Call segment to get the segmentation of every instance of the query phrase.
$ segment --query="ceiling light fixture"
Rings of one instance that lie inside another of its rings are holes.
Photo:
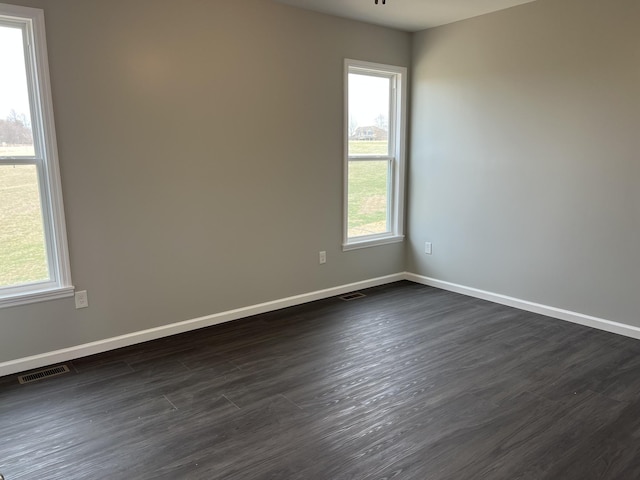
[[[386,4],[386,0],[382,0],[382,4],[384,5]],[[376,6],[379,2],[379,0],[375,0],[375,1]]]

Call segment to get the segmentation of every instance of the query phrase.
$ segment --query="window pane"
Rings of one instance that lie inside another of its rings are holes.
[[[0,26],[0,65],[2,65],[2,73],[0,77],[0,156],[35,156],[34,150],[25,62],[23,40],[23,31],[19,28]]]
[[[389,78],[350,73],[348,82],[349,116],[349,155],[367,154],[378,155],[389,155],[389,117],[390,107],[389,102],[390,82]]]
[[[0,287],[11,286],[50,279],[47,263],[44,233],[36,166],[32,165],[0,165]]]
[[[348,196],[348,237],[355,237],[389,232],[388,223],[388,185],[389,161],[385,160],[379,161],[349,161]]]

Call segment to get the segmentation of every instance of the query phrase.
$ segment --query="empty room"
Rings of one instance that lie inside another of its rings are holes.
[[[528,479],[640,479],[640,178],[640,1],[623,0],[0,0],[0,480],[166,479],[399,479],[403,480]]]

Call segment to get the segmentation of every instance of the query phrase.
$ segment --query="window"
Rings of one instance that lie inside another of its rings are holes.
[[[406,72],[405,68],[346,59],[345,64],[345,174],[344,197],[344,236],[343,249],[346,250],[403,241],[403,226],[405,133],[405,110]]]
[[[53,118],[45,37],[43,10],[0,4],[0,60],[2,67],[0,78],[0,306],[8,306],[73,295],[71,284]]]

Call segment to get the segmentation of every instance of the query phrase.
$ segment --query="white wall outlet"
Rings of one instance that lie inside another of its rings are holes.
[[[319,264],[325,264],[327,261],[326,251],[320,251],[319,254]]]
[[[432,253],[432,243],[430,242],[425,242],[425,254],[431,255]]]
[[[87,291],[77,291],[74,296],[75,300],[75,305],[76,309],[87,308],[89,305],[88,300],[88,296]]]

